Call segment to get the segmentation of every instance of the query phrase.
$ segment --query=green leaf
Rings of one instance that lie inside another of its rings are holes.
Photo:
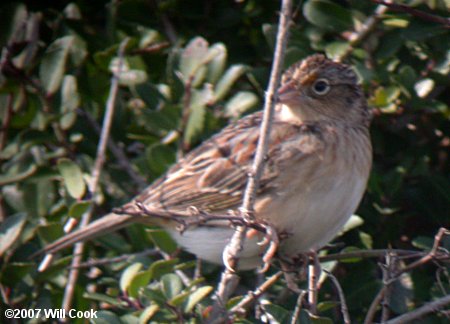
[[[258,97],[254,93],[247,91],[240,91],[233,96],[225,105],[225,117],[231,117],[236,118],[241,116],[245,112],[256,105],[258,102]]]
[[[123,272],[120,279],[120,288],[122,292],[124,292],[128,293],[128,291],[133,280],[142,268],[144,266],[140,263],[134,263],[126,268]]]
[[[122,322],[119,317],[112,312],[110,311],[105,311],[99,310],[101,311],[97,311],[96,316],[97,314],[96,318],[89,319],[92,324],[122,324]]]
[[[0,225],[0,256],[2,256],[16,241],[18,239],[27,218],[26,213],[20,213],[7,217]]]
[[[169,274],[165,274],[161,279],[162,286],[162,290],[165,296],[169,299],[171,299],[178,295],[182,291],[183,287],[183,284],[180,278],[176,274],[170,273]]]
[[[417,236],[416,238],[412,240],[412,245],[417,248],[424,250],[429,250],[433,247],[434,241],[434,239],[430,237],[422,236]]]
[[[147,74],[145,71],[136,69],[130,69],[129,71],[125,71],[120,73],[119,77],[119,81],[120,85],[132,87],[146,82],[148,78]]]
[[[40,65],[39,75],[44,88],[48,94],[52,94],[57,91],[62,81],[65,70],[66,63],[69,52],[74,40],[74,36],[66,36],[56,40],[49,46],[45,52]]]
[[[178,307],[184,303],[187,299],[190,293],[191,292],[185,291],[187,292],[182,292],[178,294],[172,298],[168,301],[169,304],[175,307]]]
[[[199,79],[199,73],[200,68],[204,67],[203,65],[208,54],[208,48],[209,44],[204,38],[200,37],[196,37],[189,42],[183,51],[181,55],[179,67],[182,77],[184,84],[188,83],[190,79],[197,75],[197,79]],[[206,69],[203,69],[202,75],[206,73]],[[193,84],[201,81],[197,80]]]
[[[179,259],[171,259],[169,260],[158,260],[152,263],[149,269],[150,277],[152,279],[158,279],[162,277],[163,275],[173,271],[175,266],[179,263]]]
[[[21,181],[29,177],[35,173],[38,169],[36,165],[32,164],[27,168],[27,169],[19,173],[9,174],[0,175],[0,186],[4,186],[12,183]]]
[[[149,167],[152,172],[158,175],[166,171],[168,167],[174,163],[175,159],[175,154],[173,150],[166,145],[157,144],[149,147],[146,152],[147,162]]]
[[[156,246],[165,252],[169,254],[170,254],[174,253],[177,249],[178,247],[176,243],[173,239],[166,231],[158,229],[153,229],[147,231],[149,235],[155,246]]]
[[[139,318],[139,323],[149,323],[150,319],[159,311],[160,307],[156,304],[153,304],[152,302],[152,304],[144,309]]]
[[[185,302],[184,307],[184,312],[188,313],[192,311],[195,306],[199,303],[207,296],[212,292],[214,288],[211,286],[202,286],[204,287],[200,287],[190,294]]]
[[[158,109],[161,102],[164,101],[164,97],[159,91],[157,87],[149,82],[145,82],[147,83],[142,83],[136,86],[135,89],[140,98],[143,100],[148,108],[154,110]]]
[[[210,87],[206,85],[201,91],[193,89],[192,92],[192,97],[190,105],[190,112],[184,135],[184,143],[191,144],[195,140],[196,136],[200,134],[204,129],[204,125],[206,109],[207,104],[211,101],[213,95]]]
[[[103,294],[99,293],[94,293],[84,292],[83,297],[88,299],[105,303],[118,307],[123,307],[125,303],[125,302],[120,300],[120,299]]]
[[[340,235],[362,225],[364,222],[364,221],[360,216],[356,215],[352,215],[345,225],[343,227],[340,233],[338,234]]]
[[[71,205],[69,209],[69,216],[73,218],[79,219],[89,208],[90,207],[92,202],[90,201],[79,201],[81,202],[76,202]]]
[[[221,100],[226,96],[233,85],[248,69],[245,65],[233,65],[228,69],[218,82],[214,90],[214,102]]]
[[[353,25],[352,15],[350,11],[346,9],[335,3],[325,0],[310,0],[305,3],[303,7],[303,13],[306,19],[311,23],[317,26],[327,30],[332,31],[339,32],[347,30],[352,29]]]
[[[267,302],[262,305],[265,312],[266,312],[271,315],[275,323],[288,323],[291,316],[290,312],[284,308],[281,307],[277,305]]]
[[[365,248],[370,249],[374,248],[373,247],[373,240],[371,236],[367,233],[360,231],[359,234],[360,239],[363,244]]]
[[[335,41],[335,42],[330,43],[326,46],[325,51],[327,55],[328,58],[332,59],[336,59],[340,57],[348,50],[350,46],[348,42],[339,41]]]
[[[272,24],[263,24],[262,27],[262,31],[265,37],[266,41],[271,49],[273,50],[275,46],[277,30],[277,26]]]
[[[213,52],[214,58],[209,62],[206,79],[210,83],[215,84],[223,73],[226,64],[227,58],[227,50],[223,43],[218,43],[211,46],[209,50],[211,52]]]
[[[66,130],[73,126],[77,116],[76,111],[80,104],[80,99],[78,91],[77,81],[75,77],[71,75],[66,75],[63,80],[61,91],[61,103],[60,110],[61,114],[60,123],[62,129]]]
[[[66,158],[58,159],[58,169],[64,180],[65,185],[69,193],[72,197],[76,199],[80,199],[84,195],[86,187],[83,179],[83,175],[81,170],[76,163]]]

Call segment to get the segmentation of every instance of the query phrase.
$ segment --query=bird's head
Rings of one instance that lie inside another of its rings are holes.
[[[300,121],[336,120],[344,122],[362,124],[368,124],[369,116],[366,100],[361,88],[358,84],[358,79],[356,74],[351,67],[343,64],[334,62],[321,55],[317,54],[309,57],[293,65],[283,74],[281,86],[277,92],[280,112],[288,119],[296,119]]]

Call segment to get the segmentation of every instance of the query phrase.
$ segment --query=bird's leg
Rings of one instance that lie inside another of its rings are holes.
[[[300,288],[297,284],[298,278],[301,277],[302,268],[305,264],[303,256],[302,258],[294,259],[287,260],[282,258],[279,258],[280,265],[283,272],[284,276],[288,289],[297,294],[304,294],[304,290]]]

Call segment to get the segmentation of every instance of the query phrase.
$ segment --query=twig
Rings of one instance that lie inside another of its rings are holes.
[[[394,253],[399,256],[417,257],[417,256],[421,257],[427,254],[423,252],[411,250],[391,249],[375,249],[371,250],[363,250],[333,254],[318,257],[320,262],[335,261],[339,261],[358,258],[376,258],[381,257],[385,255],[389,252]]]
[[[295,308],[291,320],[291,324],[296,324],[299,320],[303,303],[305,296],[307,292],[305,289],[298,294],[298,296]]]
[[[388,9],[385,5],[380,5],[375,9],[375,13],[367,19],[361,27],[359,31],[352,33],[350,37],[348,46],[342,54],[336,58],[336,61],[340,62],[344,61],[353,50],[355,46],[359,45],[375,28],[381,17]]]
[[[442,24],[447,28],[450,28],[450,18],[446,18],[435,15],[419,10],[415,9],[403,4],[394,3],[386,1],[380,0],[372,0],[372,2],[385,6],[394,11],[405,12],[412,15],[422,19],[437,23]]]
[[[268,147],[268,141],[271,129],[271,122],[274,110],[275,102],[275,92],[278,87],[280,80],[286,45],[292,8],[292,4],[290,0],[283,0],[282,3],[277,35],[276,45],[269,83],[265,98],[263,118],[260,130],[260,135],[254,160],[245,191],[241,211],[245,218],[253,219],[253,207],[257,190],[264,165],[264,160]],[[242,249],[246,233],[246,226],[238,226],[235,231],[228,245],[224,250],[223,255],[224,262],[226,266],[222,274],[221,280],[216,291],[216,302],[213,307],[212,318],[218,313],[223,313],[221,310],[221,305],[225,304],[229,296],[227,286],[233,281],[235,276],[234,271],[236,267],[239,253]]]
[[[408,313],[404,314],[386,322],[385,324],[395,324],[410,323],[414,320],[424,316],[429,313],[435,312],[440,309],[449,304],[450,304],[450,294],[435,301],[428,303],[423,306]]]
[[[309,310],[314,316],[317,312],[318,292],[318,288],[317,284],[318,282],[318,278],[320,275],[320,265],[318,261],[317,254],[315,251],[311,252],[309,257],[308,276],[308,296]]]
[[[2,116],[3,122],[2,120],[2,125],[0,131],[0,150],[1,152],[4,148],[6,144],[8,131],[11,120],[13,109],[13,97],[12,93],[9,93],[7,97],[7,102],[5,112],[4,111],[4,116]]]
[[[233,314],[238,313],[242,313],[250,305],[256,300],[262,296],[271,286],[277,282],[279,278],[283,275],[283,271],[279,271],[270,277],[253,291],[248,292],[244,298],[236,305],[229,312]]]
[[[107,101],[101,136],[98,145],[94,167],[92,174],[92,180],[89,187],[90,194],[91,193],[93,197],[96,194],[100,176],[105,159],[105,153],[111,127],[115,104],[119,86],[119,78],[123,64],[125,49],[129,39],[125,38],[121,43],[118,52],[119,61],[117,73],[112,76],[109,96]],[[76,283],[79,273],[78,267],[82,260],[82,255],[84,248],[84,243],[80,242],[75,245],[73,254],[74,256],[71,265],[72,269],[70,271],[64,295],[62,307],[68,311],[71,307]],[[87,226],[90,221],[93,211],[94,198],[88,211],[83,216],[81,221],[80,228]]]
[[[163,41],[155,44],[152,44],[146,47],[142,48],[135,49],[130,52],[129,55],[138,55],[152,53],[158,52],[161,50],[170,46],[170,43],[168,42]]]
[[[364,322],[364,324],[369,324],[373,323],[373,320],[377,311],[378,306],[381,302],[382,301],[387,290],[387,286],[383,286],[381,290],[378,293],[372,302],[366,315]]]
[[[145,250],[141,252],[137,253],[124,254],[120,256],[116,257],[109,258],[95,259],[91,259],[78,265],[78,268],[86,268],[98,266],[108,264],[122,262],[134,257],[138,257],[151,255],[155,255],[160,254],[160,253],[159,249],[155,249],[154,248],[146,250]]]
[[[345,297],[344,293],[340,284],[336,277],[330,272],[324,269],[323,270],[332,281],[338,292],[340,302],[341,306],[341,311],[343,318],[345,324],[350,324],[351,322]]]
[[[383,295],[383,299],[381,303],[382,308],[381,321],[383,323],[389,319],[390,311],[389,305],[391,296],[392,284],[391,280],[392,274],[396,272],[396,256],[392,253],[387,253],[385,258],[386,260],[385,265],[382,265],[383,278],[383,282],[388,287]]]
[[[185,286],[190,286],[192,282],[188,276],[182,271],[177,269],[175,272],[180,278]],[[173,258],[169,254],[158,248],[158,251],[161,256],[166,260],[170,260]]]
[[[438,254],[441,241],[445,235],[449,235],[450,233],[447,229],[441,227],[436,235],[433,246],[429,253],[423,256],[418,260],[409,264],[401,269],[397,270],[391,274],[389,279],[384,281],[384,286],[378,293],[372,302],[368,312],[365,319],[364,324],[368,324],[372,323],[377,310],[378,305],[382,302],[388,292],[390,285],[394,282],[404,273],[412,270],[429,262],[434,260]],[[445,253],[446,258],[448,258],[448,253]]]
[[[108,140],[108,147],[111,152],[114,156],[118,162],[119,166],[128,174],[133,182],[138,186],[137,190],[138,192],[147,186],[147,182],[146,182],[144,177],[139,174],[133,167],[124,153],[122,148],[117,145],[110,137]],[[77,111],[83,116],[84,116],[97,133],[101,134],[101,128],[89,112],[82,110]]]
[[[435,238],[433,246],[429,253],[424,256],[417,261],[413,262],[401,269],[397,271],[393,275],[391,281],[395,281],[402,273],[408,272],[429,262],[435,259],[438,254],[441,241],[445,235],[450,235],[450,231],[445,228],[441,228],[435,236]],[[448,259],[449,254],[445,253],[445,254]]]

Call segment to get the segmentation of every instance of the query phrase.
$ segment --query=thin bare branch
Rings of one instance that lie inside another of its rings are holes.
[[[307,291],[305,289],[298,294],[298,296],[295,309],[294,310],[293,315],[291,319],[291,324],[295,324],[299,321],[302,308],[303,304]]]
[[[450,295],[448,295],[429,303],[428,303],[423,306],[412,311],[408,313],[404,314],[384,323],[387,324],[393,324],[410,323],[414,320],[422,317],[430,313],[435,312],[444,307],[450,304]]]
[[[371,250],[363,250],[333,254],[318,257],[320,262],[335,261],[340,261],[352,259],[365,258],[377,258],[382,257],[389,252],[394,253],[399,256],[416,257],[422,257],[428,253],[417,251],[412,250],[390,249],[375,249]]]
[[[137,190],[138,192],[145,188],[147,184],[144,177],[139,174],[133,167],[129,161],[122,148],[117,145],[110,137],[108,140],[108,147],[111,152],[114,156],[118,162],[119,166],[129,175],[131,180],[138,186]],[[78,110],[79,114],[85,117],[86,119],[96,132],[101,133],[101,129],[96,121],[89,112],[82,110]]]
[[[397,280],[403,273],[408,272],[427,263],[434,261],[436,257],[440,255],[439,250],[441,242],[444,236],[450,234],[448,230],[444,228],[440,228],[440,229],[436,235],[432,249],[418,260],[400,269],[395,269],[394,273],[390,273],[389,278],[384,278],[384,286],[378,293],[372,302],[368,312],[367,312],[364,324],[368,324],[372,323],[374,318],[377,311],[378,306],[385,298],[388,293],[391,284]],[[448,253],[444,253],[444,257],[448,260]],[[386,313],[382,313],[382,317],[386,317]],[[392,251],[388,252],[392,255]]]
[[[100,177],[105,159],[105,154],[110,132],[112,121],[119,85],[119,78],[123,64],[125,49],[129,39],[125,38],[121,43],[118,52],[119,61],[117,73],[112,76],[109,96],[107,101],[102,130],[97,150],[94,168],[91,175],[92,179],[88,187],[92,196],[96,195]],[[73,257],[66,287],[64,294],[63,303],[62,307],[67,310],[71,309],[74,292],[79,273],[79,265],[81,264],[84,247],[84,243],[80,242],[75,245],[73,252],[74,257]],[[80,228],[87,226],[92,216],[94,200],[93,198],[91,205],[88,211],[83,216],[81,221]]]
[[[236,313],[240,313],[244,312],[246,308],[250,306],[253,302],[262,296],[271,286],[277,282],[279,278],[283,275],[283,271],[279,271],[271,276],[253,291],[248,292],[244,298],[236,305],[229,311],[234,314]]]
[[[381,17],[388,9],[385,5],[380,5],[375,9],[375,13],[367,19],[357,32],[352,33],[349,40],[349,45],[346,49],[340,56],[336,58],[336,61],[341,62],[343,61],[350,55],[354,48],[367,38],[368,35],[374,30],[378,23]]]
[[[321,269],[320,264],[318,260],[317,254],[314,250],[313,252],[311,252],[309,257],[308,276],[308,296],[309,310],[313,315],[317,314],[318,290],[318,280],[320,276]]]
[[[366,315],[364,322],[364,324],[369,324],[373,323],[373,320],[377,311],[378,306],[381,302],[382,301],[387,290],[387,286],[383,286],[381,290],[378,293],[372,302]]]
[[[446,18],[432,14],[419,10],[413,8],[409,6],[402,4],[394,3],[390,1],[376,0],[372,0],[372,2],[385,6],[394,11],[404,12],[410,14],[419,18],[425,20],[444,25],[446,28],[450,28],[450,18]]]
[[[155,255],[159,255],[160,251],[157,249],[152,248],[152,249],[145,250],[141,252],[137,253],[123,254],[117,257],[108,258],[96,259],[90,259],[87,261],[79,264],[77,268],[86,268],[104,265],[107,264],[122,262],[126,261],[132,258],[135,258],[144,256]]]
[[[283,0],[282,2],[273,63],[267,91],[265,95],[265,101],[263,118],[260,130],[260,135],[253,165],[249,177],[244,195],[242,207],[242,213],[245,218],[253,219],[253,208],[255,197],[259,184],[259,180],[263,170],[264,164],[264,159],[267,151],[269,138],[271,129],[271,122],[274,110],[275,102],[275,92],[279,85],[280,81],[284,57],[287,41],[292,9],[292,2],[289,0]],[[215,320],[219,313],[223,314],[222,306],[228,300],[231,289],[226,288],[233,282],[236,281],[234,270],[236,267],[239,253],[242,249],[243,243],[245,239],[246,231],[246,226],[238,226],[223,253],[224,264],[229,264],[225,268],[222,274],[221,280],[216,291],[216,302],[213,307],[211,318]],[[226,319],[217,318],[220,322]]]
[[[339,298],[340,299],[341,311],[343,318],[345,324],[350,324],[351,322],[345,297],[341,286],[339,282],[335,276],[330,272],[324,269],[323,270],[332,281],[338,292]]]

